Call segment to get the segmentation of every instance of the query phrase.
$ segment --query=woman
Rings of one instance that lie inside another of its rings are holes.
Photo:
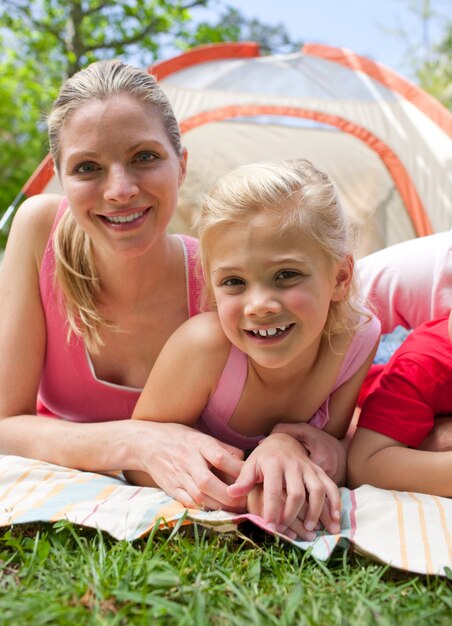
[[[20,455],[84,470],[138,469],[149,473],[156,484],[186,505],[234,508],[242,503],[227,496],[225,484],[211,472],[211,466],[236,477],[241,468],[241,452],[195,430],[178,424],[152,424],[129,420],[136,401],[157,356],[169,335],[188,317],[198,312],[197,298],[200,287],[194,273],[195,240],[168,235],[167,227],[176,207],[178,189],[185,177],[187,154],[181,146],[178,125],[166,98],[151,75],[115,60],[96,63],[72,77],[63,86],[48,119],[50,149],[66,198],[45,194],[26,199],[13,222],[0,274],[0,385],[0,453]]]

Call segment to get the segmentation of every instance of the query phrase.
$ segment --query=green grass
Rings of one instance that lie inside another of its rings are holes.
[[[452,622],[452,581],[443,578],[401,573],[339,548],[328,563],[320,563],[301,550],[245,527],[246,534],[213,534],[194,526],[154,533],[143,540],[131,543],[114,540],[105,535],[63,523],[53,526],[37,525],[3,530],[0,536],[0,625],[16,626],[67,625],[188,625],[230,626],[279,625],[333,626],[402,625],[450,626]]]

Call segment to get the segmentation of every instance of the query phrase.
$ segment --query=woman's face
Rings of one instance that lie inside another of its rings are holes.
[[[105,101],[94,100],[83,106],[64,123],[61,133],[61,150],[60,173],[61,182],[74,216],[80,226],[90,237],[95,247],[129,256],[136,256],[143,253],[160,237],[164,234],[176,208],[178,189],[185,177],[186,165],[186,154],[178,155],[169,139],[158,113],[149,105],[145,104],[126,94],[118,94]]]

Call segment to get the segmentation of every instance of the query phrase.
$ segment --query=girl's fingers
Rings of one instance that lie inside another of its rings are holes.
[[[283,494],[284,493],[283,486],[284,485],[283,478],[279,464],[269,460],[263,479],[263,517],[266,522],[275,525],[275,527],[279,525],[282,512],[284,507]]]
[[[279,525],[285,527],[290,527],[300,514],[300,511],[306,509],[306,491],[304,481],[300,475],[298,466],[295,466],[294,468],[286,472],[284,477],[285,485],[285,501],[282,505],[281,513],[279,521]]]
[[[285,534],[291,539],[295,539],[307,541],[313,541],[316,537],[316,533],[311,530],[307,530],[304,525],[302,519],[296,518],[289,528],[287,530]]]
[[[326,475],[319,467],[313,475],[309,474],[306,479],[306,486],[309,493],[308,500],[308,509],[305,516],[304,525],[306,529],[311,531],[315,529],[322,515],[322,521],[329,532],[336,534],[339,530],[340,508],[340,495],[337,486]]]

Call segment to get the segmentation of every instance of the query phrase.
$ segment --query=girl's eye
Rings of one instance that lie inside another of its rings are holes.
[[[80,174],[91,173],[97,170],[98,168],[95,163],[87,162],[79,165],[74,168],[75,172]]]
[[[300,275],[300,273],[294,270],[288,270],[290,269],[286,270],[283,270],[278,273],[276,277],[276,280],[288,280],[298,278]]]
[[[147,152],[142,152],[140,153],[136,156],[135,161],[140,162],[150,162],[154,161],[157,157],[154,153],[145,151]]]
[[[233,287],[242,286],[244,283],[243,279],[232,277],[234,278],[228,278],[224,280],[221,282],[221,286],[229,287]]]

